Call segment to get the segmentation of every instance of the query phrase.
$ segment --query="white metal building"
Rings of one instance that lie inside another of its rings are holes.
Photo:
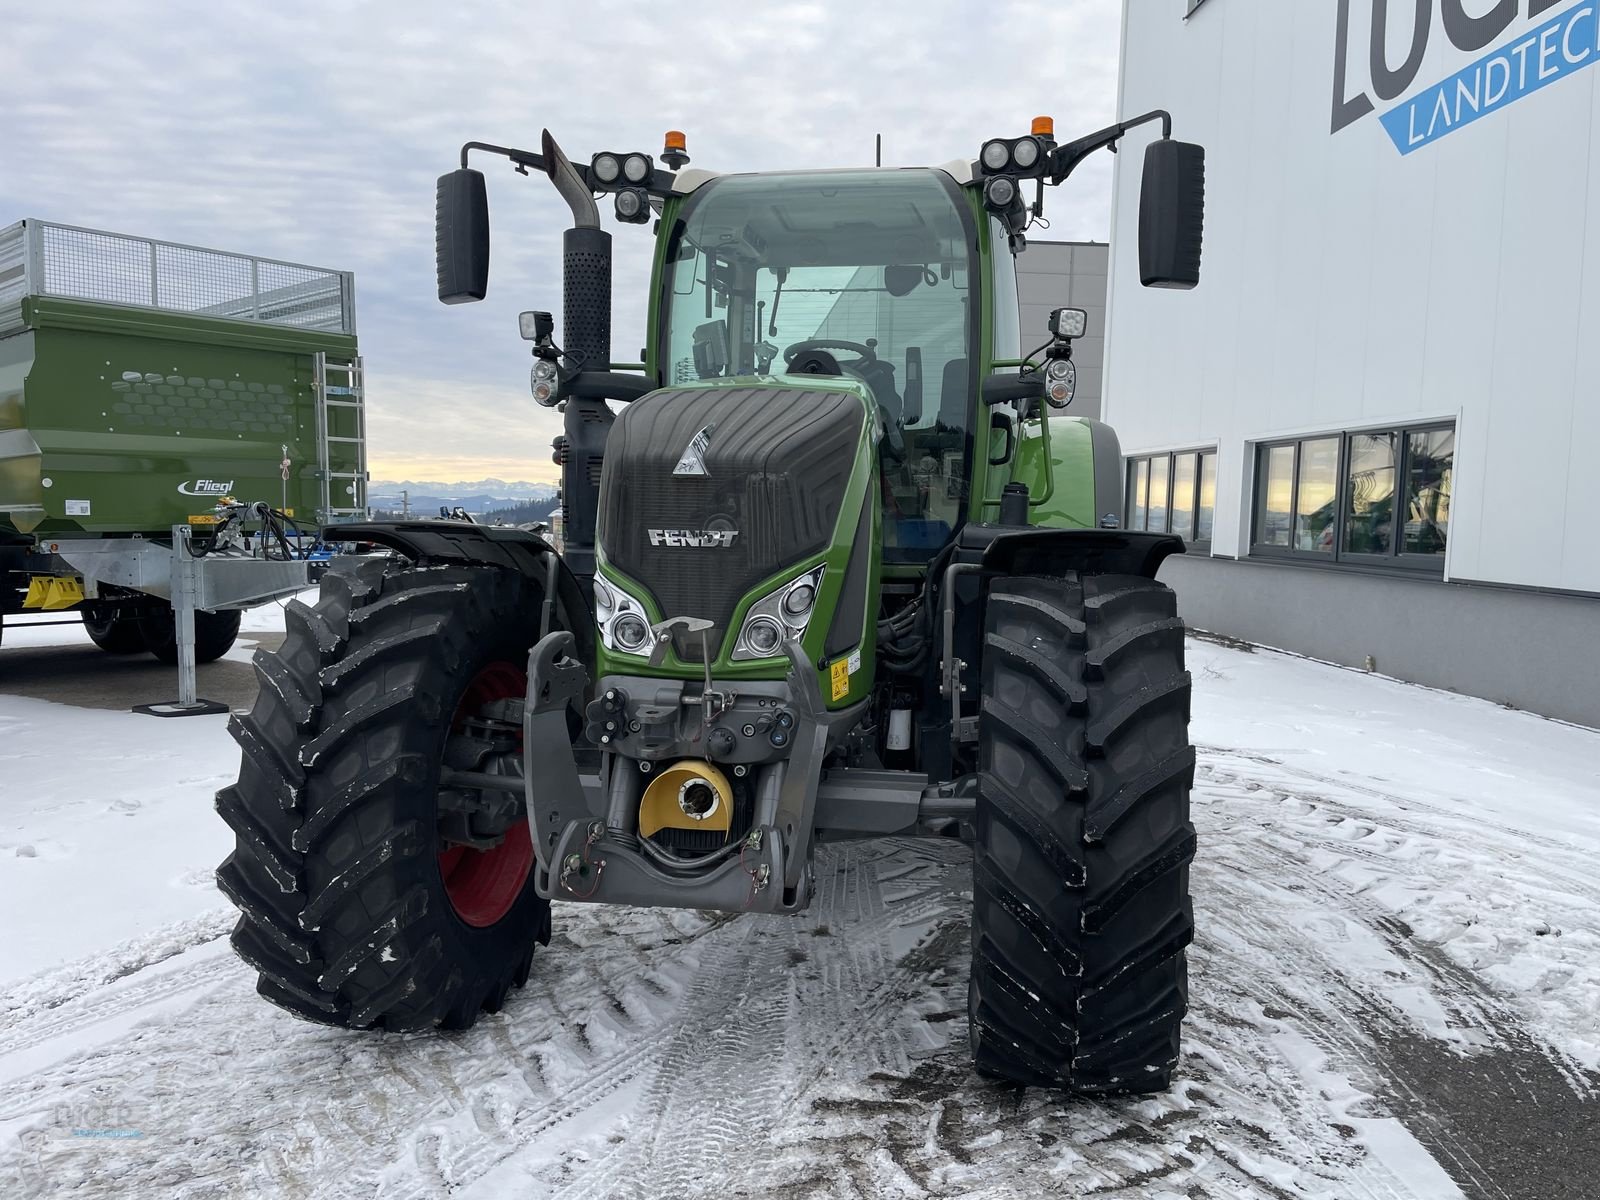
[[[1116,167],[1104,408],[1128,455],[1129,524],[1185,533],[1192,553],[1164,569],[1192,625],[1600,726],[1600,391],[1592,358],[1600,352],[1600,69],[1600,3],[1576,0],[1125,0],[1120,114],[1169,109],[1176,137],[1207,147],[1207,231],[1201,285],[1190,293],[1140,289],[1135,260],[1140,154],[1130,136]]]
[[[1077,369],[1077,384],[1069,415],[1098,418],[1101,413],[1107,278],[1109,246],[1102,242],[1055,242],[1030,239],[1016,262],[1021,323],[1021,353],[1029,352],[1049,341],[1048,321],[1051,310],[1070,306],[1084,309],[1087,315],[1087,333],[1074,342],[1074,359]]]

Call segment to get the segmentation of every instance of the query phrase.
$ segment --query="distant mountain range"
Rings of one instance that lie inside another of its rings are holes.
[[[398,512],[408,502],[411,513],[434,516],[440,507],[461,507],[474,514],[552,500],[557,494],[557,487],[550,483],[504,480],[490,478],[474,481],[441,482],[437,481],[371,481],[368,491],[368,503],[372,508]]]

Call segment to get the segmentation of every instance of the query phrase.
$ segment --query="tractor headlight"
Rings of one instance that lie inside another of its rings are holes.
[[[1052,359],[1045,369],[1045,398],[1052,407],[1063,408],[1070,404],[1075,392],[1076,376],[1076,369],[1072,360],[1067,358]]]
[[[596,620],[602,645],[616,652],[643,656],[647,651],[650,641],[650,628],[642,600],[630,593],[615,579],[603,578],[598,572],[594,578],[593,587]]]
[[[1038,162],[1040,155],[1040,143],[1031,137],[1026,137],[1017,140],[1011,148],[1011,156],[1017,167],[1025,171],[1029,170]]]
[[[816,589],[808,577],[789,587],[784,596],[783,607],[785,615],[796,619],[805,617],[809,612],[815,600]]]
[[[631,183],[637,184],[645,182],[650,176],[652,169],[651,161],[648,156],[641,154],[630,154],[623,160],[622,169],[624,177]]]
[[[615,214],[618,220],[629,223],[643,223],[649,221],[651,211],[649,203],[648,193],[641,188],[628,187],[619,189],[615,194],[614,205]]]
[[[559,372],[555,362],[542,358],[535,361],[530,373],[530,385],[533,397],[540,406],[551,407],[559,401]]]
[[[980,160],[985,169],[993,173],[1001,172],[1011,164],[1012,154],[1010,145],[1004,140],[995,139],[985,143],[981,151]]]
[[[609,153],[602,153],[594,156],[591,162],[591,173],[595,180],[606,185],[616,183],[621,173],[622,167],[617,156]]]
[[[742,639],[744,646],[750,650],[755,657],[770,657],[778,652],[784,632],[777,620],[765,615],[760,615],[748,620],[744,628]]]
[[[638,652],[645,644],[649,636],[649,627],[641,617],[631,612],[627,612],[616,618],[611,627],[612,636],[618,648],[626,652],[633,653]]]
[[[751,605],[745,617],[732,657],[737,661],[777,657],[781,655],[783,639],[802,637],[814,612],[816,599],[826,569],[818,566],[764,596]]]
[[[997,213],[1004,213],[1016,203],[1020,195],[1017,183],[1012,177],[1001,175],[990,178],[984,185],[983,196],[985,206],[990,210]]]

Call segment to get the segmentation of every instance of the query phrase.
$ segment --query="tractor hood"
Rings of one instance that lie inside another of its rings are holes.
[[[854,475],[871,469],[872,456],[861,451],[873,406],[863,386],[852,381],[793,376],[716,382],[703,386],[661,389],[631,404],[619,415],[606,445],[597,533],[603,561],[611,570],[647,591],[662,619],[693,617],[713,622],[705,641],[717,658],[741,603],[758,587],[820,555],[854,532],[841,518]],[[684,662],[703,662],[700,635],[674,637],[675,655]]]

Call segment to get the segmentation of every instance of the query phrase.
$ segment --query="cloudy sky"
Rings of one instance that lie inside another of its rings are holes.
[[[495,243],[489,298],[483,304],[443,307],[433,296],[433,183],[468,139],[535,148],[546,125],[577,161],[600,149],[659,151],[664,129],[685,129],[695,167],[737,170],[871,165],[874,133],[884,134],[885,164],[932,164],[975,154],[984,137],[1025,133],[1034,114],[1051,113],[1063,139],[1113,120],[1121,1],[837,0],[814,4],[716,0],[674,5],[562,0],[324,1],[64,0],[42,5],[0,0],[0,226],[30,216],[355,271],[360,340],[368,371],[372,468],[377,479],[554,479],[548,447],[560,419],[530,402],[527,346],[517,339],[515,313],[532,307],[560,312],[560,238],[567,211],[548,184],[486,157]],[[611,225],[616,237],[615,353],[628,359],[642,342],[648,269],[649,227]],[[1052,200],[1050,239],[1106,238],[1109,223],[1110,157],[1097,155]]]

